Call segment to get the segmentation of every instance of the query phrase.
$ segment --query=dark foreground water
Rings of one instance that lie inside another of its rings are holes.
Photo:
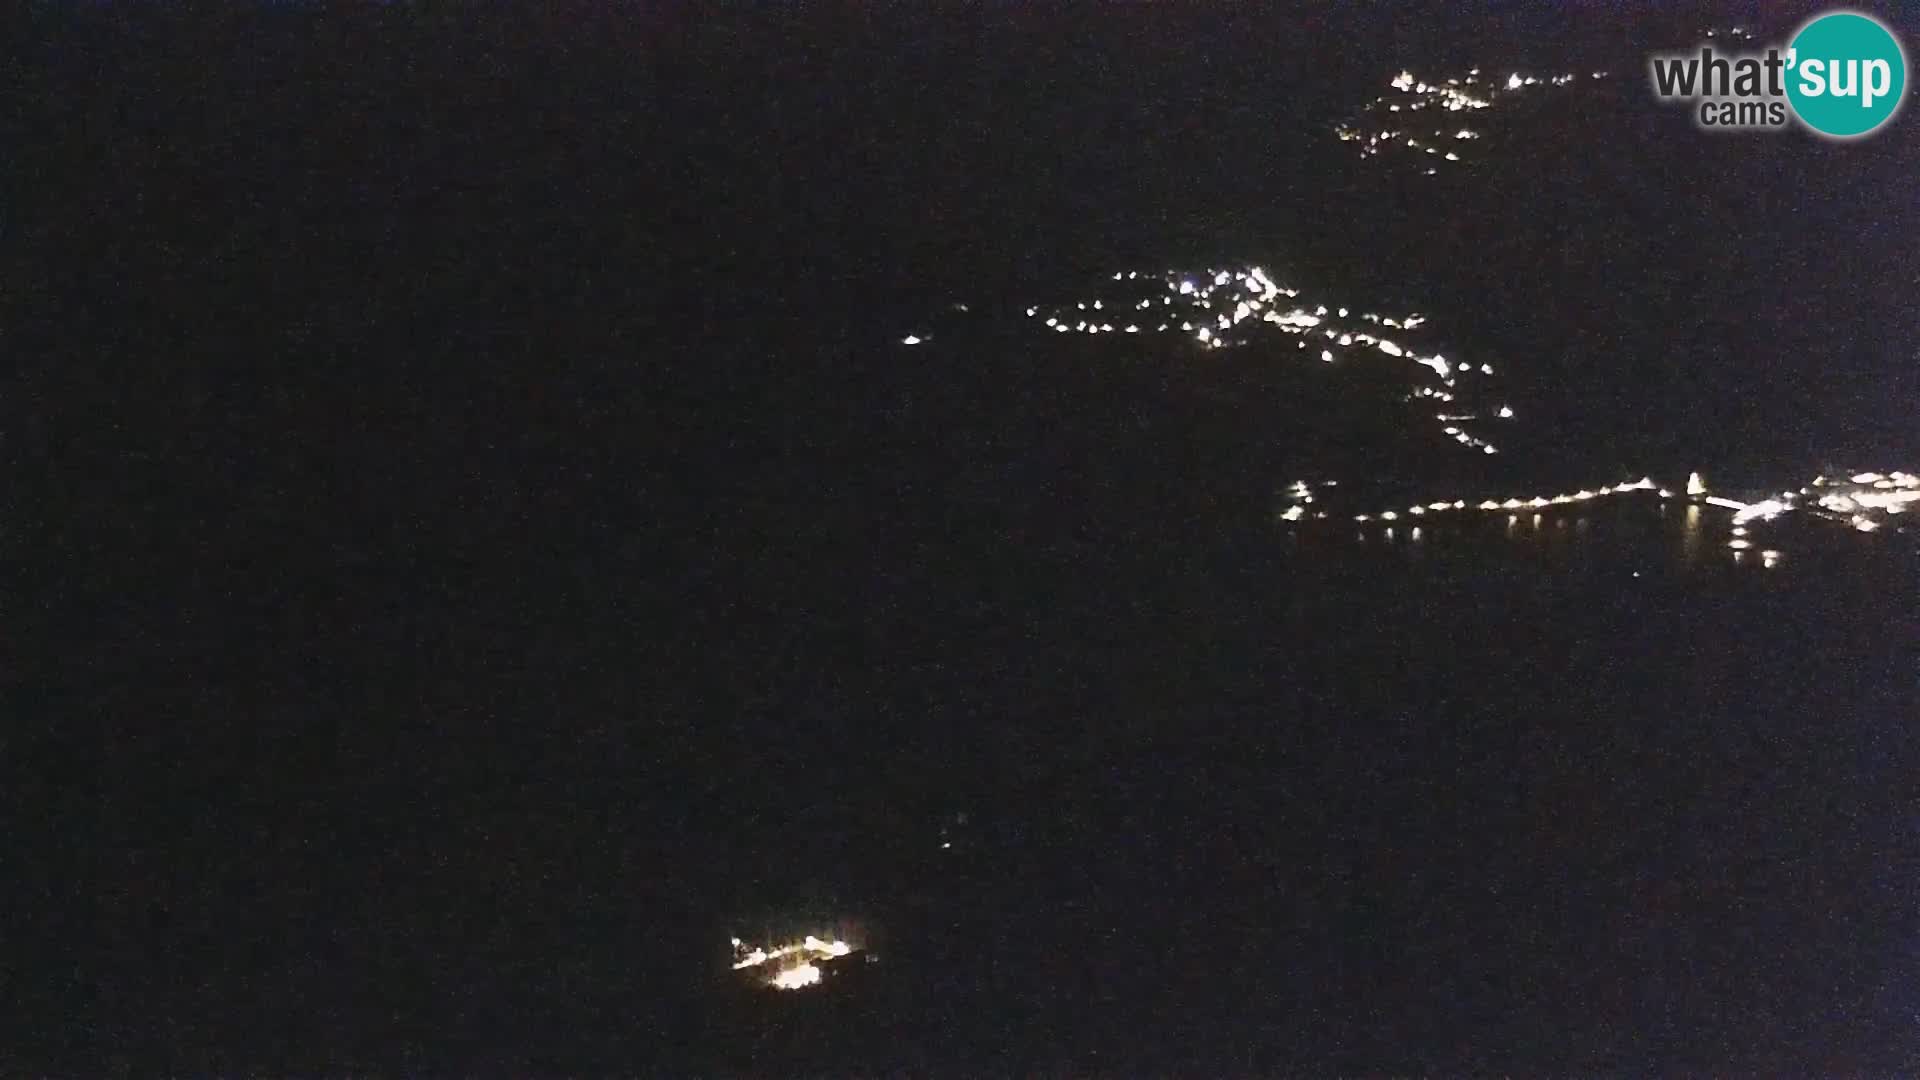
[[[1920,851],[1913,800],[1916,558],[1909,544],[1807,541],[1769,568],[1724,549],[1725,511],[1695,514],[1650,499],[1603,510],[1436,528],[1396,537],[1306,534],[1257,571],[1187,577],[1151,618],[1111,623],[1111,665],[1038,715],[980,717],[995,767],[953,784],[949,809],[970,815],[951,850],[930,820],[919,857],[895,852],[884,887],[853,896],[864,839],[798,876],[817,885],[838,877],[845,906],[876,924],[878,963],[813,992],[714,991],[685,1030],[690,1061],[777,1072],[793,1067],[1225,1071],[1483,1069],[1879,1071],[1912,1060],[1920,933],[1909,888]],[[797,774],[790,789],[796,810],[829,793]],[[740,870],[762,882],[773,857]],[[1048,667],[1044,637],[1025,662]]]
[[[1282,530],[1275,492],[1298,476],[1405,485],[1407,498],[1628,480],[1664,461],[1735,483],[1797,483],[1832,459],[1912,468],[1914,250],[1900,221],[1915,125],[1848,147],[1796,137],[1707,140],[1628,81],[1444,177],[1385,173],[1347,153],[1330,129],[1402,66],[1587,64],[1589,31],[1624,32],[1604,63],[1620,72],[1690,40],[1701,22],[1475,19],[1438,4],[1426,22],[1341,9],[924,15],[612,19],[535,12],[476,22],[394,7],[343,21],[285,5],[207,22],[197,12],[41,11],[25,87],[27,184],[5,292],[21,302],[6,379],[14,502],[0,535],[20,578],[6,675],[27,689],[0,736],[22,904],[9,910],[3,1073],[85,1075],[1027,1071],[1727,1071],[1895,1073],[1914,1062],[1914,558],[1885,534],[1735,564],[1714,525],[1691,547],[1683,513],[1448,526]],[[1003,314],[1067,295],[1075,274],[1247,258],[1371,308],[1430,311],[1449,352],[1497,364],[1540,445],[1502,444],[1513,475],[1452,478],[1387,409],[1241,356],[955,335],[905,356],[900,336],[956,301]],[[726,938],[754,920],[855,919],[873,928],[869,983],[769,1000],[726,981]]]

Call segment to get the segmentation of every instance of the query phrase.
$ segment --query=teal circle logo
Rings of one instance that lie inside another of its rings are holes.
[[[1786,88],[1788,100],[1803,123],[1817,132],[1835,138],[1853,138],[1874,131],[1895,115],[1904,97],[1907,72],[1906,58],[1899,42],[1883,24],[1870,17],[1849,11],[1823,15],[1807,23],[1790,44]]]

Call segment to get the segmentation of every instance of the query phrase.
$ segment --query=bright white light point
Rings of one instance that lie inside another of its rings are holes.
[[[821,979],[821,971],[811,963],[804,963],[797,966],[783,970],[775,975],[769,982],[770,987],[785,990],[794,990],[818,984]]]
[[[745,946],[737,939],[732,940],[738,956],[732,966],[735,971],[755,967],[798,954],[811,953],[827,957],[842,957],[852,953],[852,947],[844,941],[825,941],[813,935],[809,935],[801,942],[784,945],[771,950],[759,946],[747,952],[740,952]]]
[[[1232,280],[1231,275],[1224,270],[1215,275],[1214,281],[1215,285],[1226,285]]]
[[[1870,484],[1875,483],[1883,479],[1882,474],[1870,472],[1864,472],[1850,477],[1852,482],[1858,484]]]
[[[1404,355],[1403,350],[1396,344],[1390,341],[1382,340],[1377,343],[1378,351],[1397,357]]]
[[[1489,445],[1482,448],[1485,455],[1495,455],[1498,451],[1494,446]]]
[[[1192,281],[1188,280],[1183,280],[1180,285],[1178,290],[1181,295],[1189,295],[1193,294],[1195,287]]]
[[[1325,362],[1330,363],[1334,361],[1334,356],[1330,350],[1322,350],[1321,355],[1321,359]]]
[[[1744,539],[1734,539],[1728,542],[1728,547],[1735,550],[1745,550],[1751,547],[1750,542]]]
[[[1686,493],[1690,496],[1697,496],[1705,494],[1707,488],[1701,475],[1698,471],[1690,473],[1686,489]]]
[[[909,335],[902,339],[902,343],[909,346],[917,345],[923,342],[924,339],[916,335]]]
[[[1498,416],[1503,419],[1512,418],[1514,414],[1512,409],[1508,406],[1503,405],[1498,412]]]
[[[1734,522],[1737,526],[1754,519],[1770,520],[1790,508],[1778,500],[1763,500],[1752,504],[1735,515]]]
[[[1197,339],[1203,342],[1209,341],[1211,337],[1211,333],[1208,328],[1202,327],[1197,333]]]

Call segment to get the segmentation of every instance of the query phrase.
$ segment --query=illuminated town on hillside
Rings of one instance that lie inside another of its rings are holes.
[[[1496,394],[1490,379],[1496,372],[1490,363],[1465,363],[1419,345],[1427,319],[1422,313],[1385,314],[1336,303],[1301,300],[1302,289],[1275,282],[1261,266],[1196,271],[1116,272],[1089,297],[1066,303],[1025,307],[1024,315],[1052,335],[1153,334],[1186,337],[1204,351],[1231,348],[1265,340],[1292,340],[1303,360],[1327,364],[1362,362],[1395,364],[1407,380],[1407,400],[1432,403],[1434,421],[1446,439],[1483,456],[1499,453],[1486,425],[1514,419],[1513,409]]]
[[[1383,364],[1405,382],[1404,401],[1426,407],[1439,434],[1453,444],[1482,456],[1501,452],[1491,437],[1498,426],[1516,422],[1516,412],[1500,392],[1493,364],[1446,356],[1423,341],[1434,332],[1424,312],[1386,314],[1354,304],[1303,298],[1303,289],[1276,281],[1262,266],[1197,270],[1116,271],[1094,282],[1074,300],[1027,305],[1016,314],[1047,335],[1154,335],[1180,339],[1200,353],[1291,341],[1303,364]],[[1820,474],[1801,486],[1740,500],[1709,490],[1699,472],[1658,482],[1650,476],[1604,482],[1572,490],[1517,493],[1449,493],[1401,505],[1335,512],[1327,489],[1340,487],[1340,479],[1297,480],[1285,487],[1277,520],[1288,525],[1339,520],[1381,528],[1383,537],[1395,540],[1394,522],[1475,514],[1506,514],[1517,523],[1521,511],[1547,512],[1625,497],[1682,500],[1732,513],[1724,545],[1737,563],[1757,544],[1751,530],[1788,514],[1866,534],[1897,523],[1920,496],[1920,475],[1897,471]],[[1762,566],[1778,566],[1780,550],[1760,548]],[[1364,491],[1364,483],[1388,478],[1348,478],[1347,492]],[[905,346],[930,343],[931,333],[903,337]]]
[[[1334,128],[1339,140],[1357,145],[1362,158],[1377,158],[1390,153],[1410,157],[1426,165],[1426,174],[1434,175],[1442,165],[1461,162],[1473,142],[1483,137],[1470,118],[1488,110],[1498,111],[1522,96],[1543,89],[1567,88],[1580,81],[1602,80],[1609,75],[1604,71],[1558,73],[1545,78],[1514,72],[1501,76],[1485,75],[1479,67],[1430,83],[1403,70],[1388,83],[1393,92],[1375,98],[1361,107],[1356,116]]]

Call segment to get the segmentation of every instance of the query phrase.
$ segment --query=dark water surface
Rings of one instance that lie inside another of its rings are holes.
[[[1521,1068],[1548,1060],[1590,1069],[1753,1068],[1845,1072],[1909,1059],[1917,929],[1903,883],[1920,855],[1908,777],[1920,751],[1908,721],[1919,663],[1910,600],[1920,566],[1910,546],[1840,543],[1786,554],[1772,569],[1724,549],[1724,511],[1690,528],[1686,508],[1647,502],[1588,512],[1547,511],[1539,528],[1497,520],[1356,542],[1341,529],[1277,542],[1274,557],[1221,574],[1173,573],[1158,600],[1102,608],[1109,651],[1098,664],[1041,629],[1001,663],[1049,672],[1053,689],[1034,700],[997,699],[973,717],[969,751],[898,782],[920,794],[943,777],[974,825],[958,849],[897,856],[902,890],[869,893],[872,915],[893,928],[879,967],[812,1000],[775,995],[716,1005],[721,1059],[743,1067],[774,1060],[915,1067],[963,1061],[1006,1067],[1280,1069],[1308,1060],[1334,1068]],[[860,870],[851,851],[795,872],[797,881]],[[788,791],[796,808],[833,782],[796,775]]]
[[[1366,171],[1326,131],[1402,65],[1557,64],[1598,49],[1623,71],[1698,24],[1666,7],[1589,19],[1432,5],[1395,21],[1352,8],[971,12],[495,13],[38,9],[30,22],[18,243],[6,245],[8,518],[22,702],[3,733],[22,887],[5,990],[25,1032],[2,1072],[69,1074],[1009,1071],[1900,1071],[1915,1062],[1915,563],[1909,537],[1780,538],[1778,566],[1730,558],[1719,510],[1694,532],[1679,503],[1442,524],[1280,526],[1275,494],[1313,464],[1413,499],[1707,474],[1728,484],[1800,484],[1830,459],[1914,469],[1913,122],[1846,149],[1796,136],[1710,141],[1623,83],[1611,98],[1535,124],[1442,183]],[[1453,470],[1354,395],[1192,351],[1037,344],[991,322],[909,355],[899,335],[958,300],[1003,317],[1094,273],[1252,260],[1370,308],[1428,311],[1448,350],[1498,365],[1531,432],[1492,475]],[[876,927],[869,983],[772,1000],[726,983],[725,940],[752,914],[821,911]]]

